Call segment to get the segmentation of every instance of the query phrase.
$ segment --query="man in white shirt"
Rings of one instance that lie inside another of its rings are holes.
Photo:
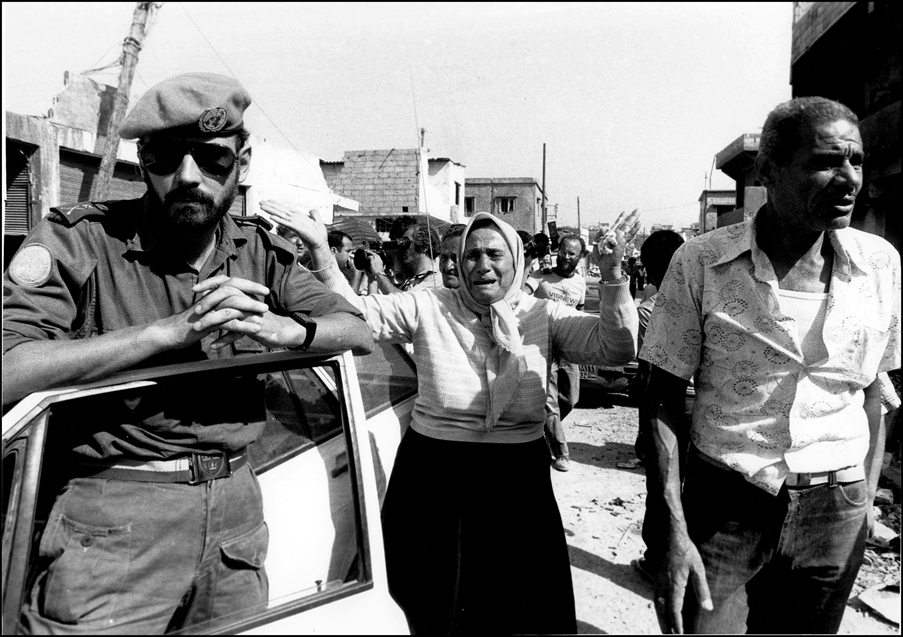
[[[757,177],[767,191],[767,202],[752,219],[690,240],[676,252],[661,287],[640,356],[652,366],[648,397],[655,487],[668,510],[654,603],[664,632],[836,633],[862,560],[884,447],[877,374],[900,367],[900,259],[891,245],[879,237],[848,228],[861,185],[864,151],[856,115],[844,105],[822,98],[798,98],[778,106],[766,119],[756,160]],[[692,443],[681,494],[677,443],[687,383],[695,372],[697,381],[690,435]]]
[[[563,427],[561,422],[576,405],[579,399],[579,365],[555,357],[551,363],[547,401],[545,433],[552,455],[552,468],[564,472],[569,471],[569,454]],[[587,253],[582,239],[575,235],[567,235],[560,240],[557,256],[557,262],[552,272],[546,273],[538,272],[526,279],[525,290],[537,297],[556,300],[582,311],[585,302],[586,284],[585,278],[577,273],[577,267]]]

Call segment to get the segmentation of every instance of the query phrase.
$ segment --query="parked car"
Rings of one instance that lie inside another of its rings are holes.
[[[261,485],[270,540],[265,564],[269,581],[268,603],[183,630],[187,633],[221,634],[244,633],[408,633],[407,621],[388,593],[380,518],[380,507],[399,441],[409,423],[417,388],[415,368],[400,346],[377,346],[370,356],[355,358],[349,353],[325,356],[283,351],[189,363],[120,373],[100,382],[31,394],[7,412],[2,420],[2,582],[2,633],[18,633],[21,607],[34,575],[38,544],[56,493],[71,475],[62,444],[66,428],[91,426],[64,415],[80,413],[102,394],[104,401],[120,398],[127,406],[168,388],[213,384],[220,387],[256,379],[265,404],[258,417],[267,420],[262,436],[250,447],[250,459]]]
[[[605,366],[579,365],[580,379],[580,395],[585,399],[589,399],[600,393],[609,394],[622,394],[632,403],[636,400],[635,389],[637,381],[638,361],[636,358],[623,366]],[[598,315],[598,298],[593,294],[592,298],[588,293],[585,313]]]

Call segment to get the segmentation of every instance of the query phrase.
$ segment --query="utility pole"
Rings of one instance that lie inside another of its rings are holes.
[[[129,35],[124,41],[121,57],[121,68],[118,86],[114,99],[113,109],[110,117],[105,135],[105,142],[99,170],[93,182],[90,197],[92,201],[102,200],[107,197],[117,159],[120,138],[119,129],[127,109],[130,89],[139,53],[142,47],[148,21],[156,7],[153,2],[137,2]]]
[[[543,152],[542,175],[542,204],[541,208],[542,220],[542,226],[540,230],[542,232],[546,231],[547,218],[546,199],[546,144],[543,142]]]
[[[580,207],[580,200],[578,195],[577,200],[577,212],[578,232],[580,232],[582,228],[581,224]]]

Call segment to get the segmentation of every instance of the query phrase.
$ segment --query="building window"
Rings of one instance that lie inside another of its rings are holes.
[[[392,227],[393,219],[389,218],[377,218],[375,221],[375,226],[377,233],[389,233]]]
[[[495,214],[509,214],[515,212],[515,203],[516,197],[495,197]]]
[[[460,205],[461,191],[461,184],[456,182],[455,183],[455,205]]]
[[[409,212],[409,207],[407,206],[402,206],[402,212],[405,213]]]
[[[468,196],[470,197],[465,197],[464,201],[465,201],[464,207],[465,216],[473,216],[475,209],[475,196]]]

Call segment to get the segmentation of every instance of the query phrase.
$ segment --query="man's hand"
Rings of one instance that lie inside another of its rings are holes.
[[[266,296],[270,291],[266,286],[240,278],[221,275],[206,280],[194,286],[193,291],[203,294],[203,298],[188,310],[159,321],[155,327],[162,330],[162,349],[180,349],[195,343],[215,330],[227,330],[227,334],[216,340],[211,346],[216,349],[233,342],[245,335],[255,335],[260,329],[262,316],[268,312],[268,305],[248,295]]]
[[[600,231],[595,237],[593,250],[590,256],[591,263],[599,267],[602,279],[620,278],[621,274],[621,262],[627,246],[633,239],[639,230],[639,212],[636,208],[628,216],[625,211],[620,214],[611,228],[605,232]]]
[[[311,252],[324,248],[328,245],[328,231],[317,210],[312,209],[307,212],[303,212],[281,203],[271,200],[267,200],[260,203],[261,209],[269,214],[275,222],[294,230]]]
[[[247,294],[265,294],[269,291],[266,287],[244,279],[222,275],[205,280],[194,287],[194,291],[206,294],[194,308],[198,319],[192,328],[206,334],[216,329],[228,331],[210,345],[212,349],[219,349],[238,340],[244,336],[248,336],[267,347],[273,348],[288,347],[297,341],[298,330],[304,329],[291,319],[273,314],[266,304],[250,298]]]
[[[384,264],[380,256],[374,252],[368,251],[366,252],[369,262],[369,268],[368,275],[375,277],[380,273],[384,273]]]
[[[708,611],[714,610],[705,575],[705,570],[698,550],[684,531],[673,531],[669,534],[667,551],[659,568],[655,589],[655,607],[661,629],[664,634],[682,634],[684,630],[682,618],[682,610],[688,581],[692,580],[693,589],[701,607]]]

